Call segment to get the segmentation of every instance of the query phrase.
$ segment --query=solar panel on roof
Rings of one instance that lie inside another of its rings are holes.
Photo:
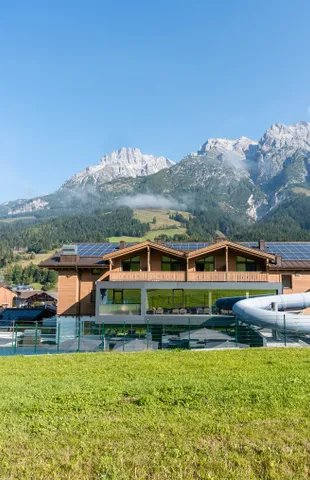
[[[310,242],[298,243],[270,242],[266,242],[265,249],[266,252],[282,256],[283,260],[310,260]],[[89,243],[77,244],[78,251],[78,255],[82,257],[101,257],[109,253],[119,250],[119,243]],[[194,251],[211,245],[213,243],[207,242],[166,242],[165,246],[181,251]],[[258,242],[240,242],[240,244],[251,248],[258,248]],[[126,243],[126,247],[132,246],[139,242],[131,242]]]
[[[278,255],[282,256],[283,260],[310,260],[310,243],[277,243],[267,242],[266,246],[269,252]]]

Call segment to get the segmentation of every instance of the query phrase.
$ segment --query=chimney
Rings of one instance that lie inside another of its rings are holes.
[[[125,247],[125,241],[122,241],[122,239],[119,243],[119,249],[124,249]]]
[[[265,240],[259,240],[258,245],[259,249],[263,251],[265,250],[266,244]]]
[[[165,244],[165,239],[161,238],[157,238],[155,239],[156,243],[161,244]]]
[[[78,249],[77,245],[63,245],[62,250],[60,257],[60,262],[63,263],[77,263],[79,259],[78,250]]]
[[[279,267],[283,266],[282,265],[282,256],[278,255],[276,255],[276,265]]]
[[[226,238],[224,234],[220,233],[217,233],[215,239],[215,243],[219,243],[225,241]]]

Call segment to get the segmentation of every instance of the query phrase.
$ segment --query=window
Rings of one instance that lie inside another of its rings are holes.
[[[92,274],[95,275],[100,275],[102,271],[100,268],[95,268],[93,269],[92,270]]]
[[[170,257],[162,256],[162,260],[161,269],[163,271],[181,271],[184,269],[181,267],[185,266],[177,259],[175,259]]]
[[[283,288],[287,288],[291,289],[292,287],[292,275],[282,275],[282,284]]]
[[[136,271],[140,271],[140,256],[136,256],[122,261],[122,270],[125,271],[132,271],[132,272]]]
[[[257,266],[254,260],[252,260],[248,258],[237,256],[236,271],[241,272],[248,272],[255,271],[257,270]]]
[[[196,260],[196,271],[200,271],[213,272],[215,269],[215,263],[214,256],[211,256]]]

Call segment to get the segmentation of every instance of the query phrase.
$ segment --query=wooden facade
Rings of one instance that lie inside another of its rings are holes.
[[[253,283],[253,289],[259,289],[259,285],[282,283],[284,287],[283,293],[305,292],[310,290],[310,264],[308,270],[287,269],[284,262],[278,257],[257,248],[252,248],[227,241],[213,244],[204,248],[188,252],[174,249],[154,242],[143,242],[132,246],[119,249],[96,260],[96,266],[91,259],[80,259],[78,255],[60,257],[60,261],[52,263],[50,259],[40,265],[45,268],[52,268],[58,271],[59,275],[58,292],[58,315],[88,316],[95,315],[95,299],[96,285],[98,281],[120,282],[154,282],[154,289],[157,282],[175,282],[180,285],[198,282],[205,284],[205,288],[208,289],[208,283],[214,283],[218,282],[231,284]],[[210,271],[201,271],[198,267],[199,259],[214,258]],[[177,268],[167,272],[163,267],[163,258],[172,260],[177,263]],[[240,271],[240,257],[247,259],[253,268]],[[126,261],[137,258],[134,270],[125,266]]]
[[[16,294],[4,286],[1,286],[0,289],[0,308],[12,308],[13,306],[14,300],[16,296]]]

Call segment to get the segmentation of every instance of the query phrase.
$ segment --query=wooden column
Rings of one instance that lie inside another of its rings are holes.
[[[225,249],[225,256],[226,270],[226,274],[228,273],[229,269],[228,258],[229,260],[228,253],[228,246],[226,246]],[[227,277],[227,275],[225,276]],[[227,280],[227,278],[225,279]]]
[[[147,250],[147,271],[150,272],[151,270],[150,254],[150,248],[148,245]]]
[[[185,279],[186,283],[188,280],[188,276],[189,264],[189,260],[187,256],[186,259],[186,266]]]

